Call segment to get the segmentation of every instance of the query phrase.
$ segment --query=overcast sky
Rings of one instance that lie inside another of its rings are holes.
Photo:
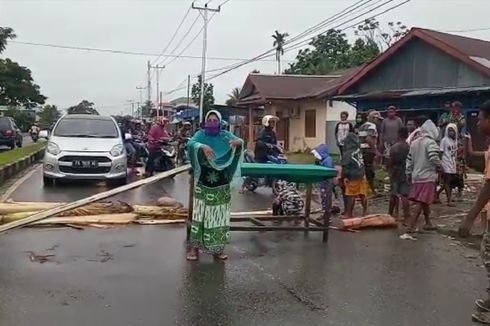
[[[129,1],[81,1],[60,0],[56,1],[0,0],[0,26],[12,27],[17,35],[17,41],[99,48],[158,54],[164,49],[191,4],[191,0]],[[128,100],[139,100],[138,86],[146,86],[146,62],[156,58],[148,55],[141,56],[80,51],[32,46],[10,43],[2,56],[9,57],[31,69],[35,80],[50,103],[65,108],[85,99],[95,102],[101,113],[114,114],[129,111]],[[229,0],[209,23],[208,57],[250,58],[270,49],[272,45],[271,33],[276,29],[294,36],[358,1],[356,0]],[[490,40],[490,23],[487,18],[489,0],[413,0],[398,8],[377,18],[383,24],[392,21],[401,21],[409,27],[418,26],[442,31],[485,28],[489,30],[459,34]],[[257,69],[264,73],[275,73],[276,63],[272,61],[260,61],[245,66],[213,80],[217,104],[224,102],[233,87],[240,87],[250,71]],[[180,59],[171,62],[161,73],[160,85],[164,93],[184,84],[188,74],[193,76],[201,71],[201,59]],[[192,10],[185,21],[180,32],[166,53],[171,53],[175,46],[192,24],[198,15],[198,11]],[[203,20],[199,18],[189,35],[175,53],[179,53],[201,29]],[[183,54],[193,56],[201,56],[202,36],[198,38]],[[208,60],[207,68],[212,69],[230,65],[233,61]],[[164,95],[165,102],[187,94],[185,89],[169,95]],[[289,51],[282,58],[286,61],[294,59],[296,51]],[[211,0],[210,7],[217,6],[226,0]],[[395,0],[383,8],[388,8],[404,0]],[[197,0],[196,4],[203,5],[205,0]]]

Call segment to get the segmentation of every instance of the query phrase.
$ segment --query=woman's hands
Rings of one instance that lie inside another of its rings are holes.
[[[237,147],[241,146],[242,143],[241,140],[236,139],[234,140],[230,140],[229,143],[232,148],[237,148]]]
[[[202,148],[202,150],[205,155],[208,159],[214,159],[215,155],[213,150],[207,145],[203,145]]]

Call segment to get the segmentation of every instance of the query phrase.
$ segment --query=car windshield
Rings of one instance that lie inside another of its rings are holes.
[[[64,137],[96,138],[115,138],[119,137],[117,128],[114,122],[110,120],[98,119],[63,119],[58,125],[55,130],[53,136]]]
[[[9,119],[5,118],[0,118],[0,129],[2,130],[9,129],[11,128],[11,124]]]

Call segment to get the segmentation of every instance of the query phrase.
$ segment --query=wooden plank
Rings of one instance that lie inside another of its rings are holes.
[[[181,224],[186,223],[186,220],[185,219],[173,220],[155,220],[137,219],[139,220],[135,220],[133,223],[137,224],[146,225],[160,225],[177,224]]]
[[[258,220],[254,218],[251,218],[249,219],[252,224],[259,226],[265,226],[265,224],[264,224]]]
[[[233,222],[244,222],[249,221],[251,217],[260,221],[269,221],[282,220],[287,221],[292,220],[303,219],[304,217],[299,215],[281,216],[272,216],[252,215],[248,215],[250,216],[245,216],[233,217],[232,215],[231,220]]]
[[[231,212],[231,216],[234,217],[254,215],[272,215],[272,210],[259,210],[261,211],[256,211],[238,212]]]
[[[79,216],[53,217],[31,223],[34,225],[59,224],[87,225],[90,224],[129,224],[136,220],[138,215],[134,213],[126,213],[122,214],[105,214],[101,215]]]
[[[231,226],[230,229],[232,231],[325,231],[325,227],[312,227],[308,228],[308,229],[302,226]]]
[[[22,220],[17,221],[5,224],[0,226],[0,233],[9,230],[36,222],[50,217],[63,212],[83,206],[87,204],[111,197],[120,193],[130,190],[156,182],[166,178],[168,178],[190,170],[191,169],[190,165],[183,165],[185,166],[178,167],[169,171],[163,172],[149,178],[141,180],[116,188],[85,198],[47,210],[40,212]]]

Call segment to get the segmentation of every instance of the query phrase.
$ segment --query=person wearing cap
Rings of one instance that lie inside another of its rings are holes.
[[[387,110],[387,119],[384,119],[382,123],[380,134],[381,141],[379,142],[382,144],[384,157],[388,159],[390,156],[390,148],[398,142],[399,134],[400,130],[403,126],[403,123],[400,117],[397,116],[396,110],[396,106],[390,106]]]
[[[156,122],[151,128],[148,134],[148,148],[149,154],[145,169],[145,176],[151,176],[154,171],[154,160],[158,157],[159,153],[160,147],[159,141],[164,140],[170,140],[171,138],[166,128],[168,124],[168,119],[164,117],[160,117]]]
[[[380,157],[377,144],[378,144],[378,130],[375,123],[376,120],[382,119],[382,118],[379,112],[374,110],[369,113],[367,117],[367,121],[360,127],[358,132],[360,144],[361,151],[364,161],[365,175],[373,195],[377,195],[374,182],[375,177],[374,164],[377,157]]]

